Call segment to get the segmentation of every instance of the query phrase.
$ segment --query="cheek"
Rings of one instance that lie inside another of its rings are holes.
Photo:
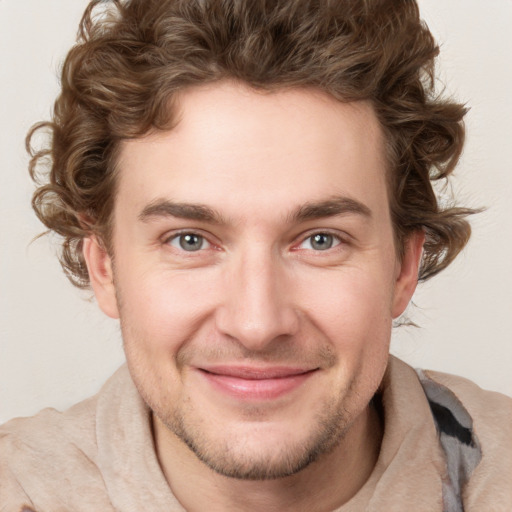
[[[350,398],[358,405],[361,397],[370,399],[379,384],[387,364],[392,325],[391,311],[392,289],[388,272],[369,272],[367,266],[365,270],[353,268],[333,271],[322,287],[317,286],[308,294],[307,313],[309,319],[328,341],[337,356],[339,368],[336,378],[339,383],[332,388],[348,386],[355,390],[357,396]]]
[[[391,324],[392,286],[378,275],[373,274],[366,269],[346,268],[327,272],[320,280],[319,276],[309,282],[305,279],[298,292],[303,298],[303,304],[308,314],[315,323],[330,332],[330,339],[338,339],[342,333],[346,334],[340,341],[346,343],[355,343],[359,340],[367,338],[379,331],[386,331]]]
[[[305,282],[306,288],[301,290],[301,295],[306,296],[305,291],[309,289],[306,313],[309,320],[328,342],[336,355],[337,363],[329,386],[333,390],[345,389],[346,393],[343,407],[355,417],[363,409],[374,394],[380,383],[388,362],[392,322],[390,310],[392,293],[389,279],[385,283],[387,274],[382,272],[369,272],[367,267],[364,269],[348,268],[332,271],[328,277],[316,280],[318,286],[322,280],[325,285],[312,288]]]
[[[199,276],[193,272],[172,272],[159,269],[157,264],[149,270],[137,272],[134,265],[125,266],[130,269],[129,275],[118,274],[118,298],[123,324],[127,331],[125,336],[147,345],[147,349],[156,350],[177,350],[198,328],[211,309],[209,305],[211,301],[212,276]],[[204,283],[210,283],[207,287]]]

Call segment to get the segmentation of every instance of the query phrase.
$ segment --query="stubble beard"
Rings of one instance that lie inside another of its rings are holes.
[[[243,480],[273,480],[295,475],[319,459],[322,455],[332,452],[342,440],[351,425],[341,400],[326,405],[316,419],[307,437],[292,444],[283,439],[274,448],[267,446],[258,453],[253,450],[246,450],[246,439],[227,436],[223,439],[210,439],[201,428],[205,421],[191,421],[181,410],[177,410],[172,417],[159,417],[165,426],[194,453],[197,458],[213,471],[226,477]]]
[[[340,389],[336,398],[325,401],[306,437],[291,444],[288,439],[281,439],[278,446],[263,449],[258,453],[243,450],[248,440],[239,437],[234,440],[227,435],[219,439],[214,439],[208,435],[207,419],[191,413],[193,409],[189,401],[185,400],[173,411],[165,410],[165,404],[173,403],[170,399],[157,402],[148,389],[166,389],[166,384],[153,374],[144,372],[140,373],[127,357],[130,372],[139,393],[152,412],[159,418],[163,425],[191,450],[193,454],[209,468],[218,474],[231,478],[243,480],[273,480],[288,477],[296,474],[308,467],[322,456],[331,452],[339,445],[348,431],[354,419],[345,407],[351,400],[357,387],[355,382],[350,383],[345,389]],[[336,359],[327,347],[320,357],[324,368],[329,368],[335,365]],[[134,346],[126,341],[133,336],[126,336],[125,330],[126,326],[121,315],[121,327],[125,352],[128,356]],[[118,296],[118,306],[122,309],[122,302]],[[169,399],[173,393],[168,393]],[[314,350],[317,354],[322,351]]]
[[[166,406],[173,403],[172,394],[169,389],[158,401],[148,390],[153,389],[165,390],[166,384],[153,374],[142,375],[132,367],[130,372],[139,393],[152,412],[160,421],[179,441],[184,443],[199,460],[217,474],[234,479],[257,481],[281,479],[297,474],[325,455],[333,451],[341,442],[352,424],[354,417],[345,407],[353,398],[354,384],[338,391],[337,398],[326,399],[316,416],[311,422],[307,434],[301,439],[292,439],[294,432],[290,430],[290,436],[283,435],[270,446],[264,435],[255,435],[249,431],[233,436],[229,432],[213,435],[208,425],[209,420],[196,412],[189,399],[181,399],[171,411]],[[248,412],[247,421],[258,419],[258,412],[254,409]],[[256,448],[261,442],[261,449]],[[253,449],[245,449],[250,445]]]

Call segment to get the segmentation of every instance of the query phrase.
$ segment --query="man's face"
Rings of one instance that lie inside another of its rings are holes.
[[[383,146],[379,125],[368,104],[343,104],[317,91],[293,90],[262,94],[240,85],[223,83],[189,90],[180,97],[180,121],[172,131],[156,133],[121,145],[118,189],[114,214],[113,264],[94,241],[88,240],[85,253],[100,306],[111,316],[120,316],[128,367],[141,394],[156,415],[155,427],[186,442],[203,461],[220,473],[241,478],[265,478],[292,474],[335,446],[365,409],[380,383],[387,362],[392,318],[401,313],[413,292],[420,249],[407,247],[403,266],[397,261],[389,212]]]

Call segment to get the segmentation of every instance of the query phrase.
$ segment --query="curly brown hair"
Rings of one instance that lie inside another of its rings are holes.
[[[121,140],[138,137],[152,129],[165,130],[173,126],[172,98],[186,87],[227,79],[240,80],[257,89],[315,87],[344,102],[364,100],[372,102],[386,138],[389,170],[390,208],[399,255],[406,237],[416,230],[425,230],[426,238],[419,278],[425,280],[447,267],[469,240],[470,228],[465,218],[473,209],[440,206],[432,184],[447,177],[453,171],[463,147],[465,106],[438,96],[435,91],[434,61],[439,49],[425,24],[421,20],[414,0],[111,0],[93,0],[87,8],[80,26],[77,44],[71,49],[63,65],[60,94],[55,103],[52,121],[35,125],[27,136],[27,146],[31,152],[30,173],[39,186],[33,196],[33,206],[42,223],[63,238],[60,260],[69,279],[80,288],[90,285],[82,253],[83,238],[95,233],[109,250],[113,204],[115,198],[117,153]],[[50,130],[49,144],[38,151],[30,150],[32,137],[43,127]]]

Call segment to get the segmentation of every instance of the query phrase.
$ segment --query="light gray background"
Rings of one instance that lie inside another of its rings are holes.
[[[56,241],[46,237],[31,244],[31,239],[43,230],[29,206],[33,188],[26,171],[27,157],[24,151],[24,135],[32,123],[48,117],[58,88],[56,75],[66,51],[72,43],[86,0],[0,0],[0,369],[0,423],[13,416],[33,414],[46,405],[62,409],[97,391],[102,383],[124,361],[117,323],[104,317],[88,294],[74,289],[65,279],[55,257]],[[451,268],[417,291],[411,317],[422,327],[401,329],[394,334],[393,351],[413,365],[464,375],[483,387],[512,394],[512,99],[512,0],[420,0],[421,11],[442,46],[441,77],[449,93],[469,104],[472,108],[467,118],[468,141],[454,186],[463,202],[472,206],[488,206],[488,211],[474,219],[474,236],[467,249]]]

